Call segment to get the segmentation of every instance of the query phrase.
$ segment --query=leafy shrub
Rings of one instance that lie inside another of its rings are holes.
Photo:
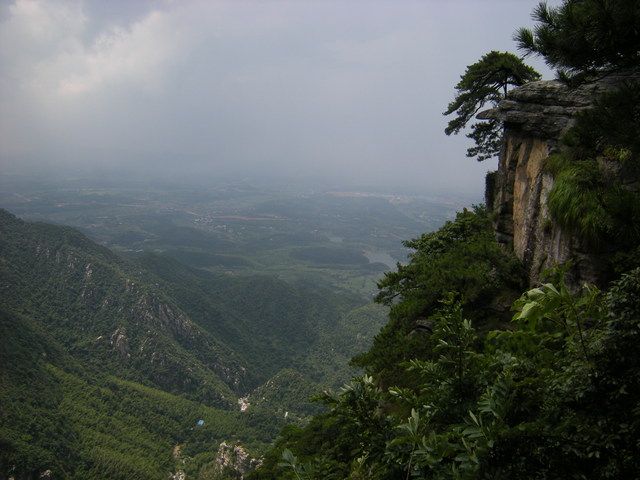
[[[552,218],[564,228],[580,237],[588,247],[611,251],[629,250],[640,244],[640,193],[631,185],[638,180],[640,145],[640,83],[632,83],[599,98],[594,107],[579,115],[573,128],[564,136],[562,152],[551,156],[547,161],[547,167],[556,180],[548,198],[548,205]]]

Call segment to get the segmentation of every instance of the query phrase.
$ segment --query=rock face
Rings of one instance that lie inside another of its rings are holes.
[[[603,260],[597,254],[588,250],[580,239],[565,232],[551,219],[547,207],[547,199],[554,183],[553,177],[544,169],[545,159],[558,148],[561,135],[573,125],[577,113],[591,107],[596,96],[609,90],[629,76],[620,75],[572,89],[557,81],[544,81],[532,82],[510,92],[497,108],[481,112],[477,117],[481,119],[500,119],[505,126],[505,140],[499,161],[498,172],[487,177],[487,205],[494,215],[494,227],[498,241],[512,248],[519,259],[523,261],[531,284],[539,282],[542,271],[557,264],[571,260],[573,265],[568,277],[569,284],[578,285],[584,282],[599,283],[604,275]]]
[[[262,462],[258,459],[252,458],[240,443],[233,444],[222,442],[219,446],[215,461],[219,472],[231,471],[238,475],[241,480],[246,474],[258,467]]]
[[[111,344],[115,351],[119,354],[120,358],[124,359],[128,359],[130,357],[129,348],[129,343],[128,338],[126,335],[126,331],[124,327],[120,327],[111,335]]]
[[[518,131],[532,137],[548,141],[555,147],[560,136],[572,123],[577,113],[591,106],[595,96],[610,89],[619,81],[619,77],[608,77],[607,80],[583,85],[578,88],[570,89],[564,84],[558,81],[542,81],[532,82],[509,92],[504,100],[496,108],[482,112],[477,117],[481,119],[498,119],[502,121],[507,129]]]

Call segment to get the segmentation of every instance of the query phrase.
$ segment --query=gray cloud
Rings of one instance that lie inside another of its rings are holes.
[[[484,0],[422,1],[158,2],[47,1],[21,0],[0,7],[0,166],[6,171],[21,164],[33,166],[77,165],[128,166],[159,171],[164,169],[218,174],[331,175],[350,180],[481,191],[483,172],[496,166],[490,162],[480,164],[464,157],[467,139],[444,136],[445,119],[441,114],[453,94],[453,87],[466,66],[491,49],[514,50],[511,35],[516,27],[529,24],[534,2]]]

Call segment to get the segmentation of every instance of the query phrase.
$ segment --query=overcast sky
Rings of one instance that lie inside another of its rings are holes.
[[[531,24],[530,13],[537,2],[524,0],[326,1],[102,1],[21,0],[0,3],[0,168],[7,173],[25,165],[40,167],[70,165],[113,167],[131,166],[152,171],[194,172],[203,175],[333,176],[352,181],[482,192],[484,171],[496,168],[497,161],[479,163],[464,156],[468,139],[445,136],[443,111],[455,92],[453,88],[464,68],[491,49],[516,51],[511,36],[517,27]],[[533,64],[548,77],[539,60]]]

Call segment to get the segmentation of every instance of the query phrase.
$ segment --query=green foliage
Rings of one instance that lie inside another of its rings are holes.
[[[425,234],[416,239],[405,242],[406,246],[415,250],[410,256],[409,264],[399,266],[397,272],[388,272],[378,285],[380,290],[376,301],[390,305],[399,297],[404,302],[422,300],[425,310],[415,313],[424,314],[450,291],[458,291],[462,296],[464,303],[484,302],[492,292],[496,292],[505,284],[518,287],[522,284],[517,261],[500,249],[494,239],[491,223],[484,208],[478,207],[472,211],[466,210],[457,214],[455,221],[450,221],[435,232]]]
[[[264,384],[253,390],[249,399],[251,404],[250,410],[258,408],[281,418],[287,417],[289,421],[300,421],[313,414],[318,413],[321,409],[319,405],[310,400],[321,391],[320,385],[311,381],[298,371],[289,368],[282,370],[272,377]]]
[[[0,311],[0,362],[3,366],[0,378],[0,475],[13,475],[22,479],[50,468],[56,478],[85,479],[96,478],[149,479],[162,478],[175,467],[171,452],[176,443],[188,443],[185,455],[206,450],[220,441],[237,436],[253,446],[264,445],[273,433],[247,427],[247,420],[240,413],[219,410],[149,387],[101,374],[78,364],[38,323],[20,315]],[[205,427],[194,429],[195,423],[198,418],[205,419]]]
[[[455,88],[457,93],[454,99],[448,106],[443,115],[456,115],[448,124],[445,130],[446,135],[457,134],[465,127],[485,105],[494,106],[503,99],[510,87],[519,86],[530,81],[539,79],[540,75],[532,68],[525,64],[516,56],[507,52],[491,51],[483,56],[478,62],[468,66]],[[467,137],[473,139],[476,146],[467,150],[467,157],[477,157],[479,161],[494,157],[499,153],[502,137],[502,127],[501,122],[493,120],[473,124]]]
[[[627,173],[638,173],[637,159],[640,154],[640,83],[636,81],[630,81],[624,83],[614,90],[595,97],[593,107],[580,113],[574,126],[563,138],[563,142],[576,152],[576,156],[583,157],[598,155],[602,156],[611,161],[619,162],[628,169]]]
[[[628,251],[640,243],[640,195],[626,184],[632,184],[639,172],[638,160],[640,152],[640,83],[626,85],[618,90],[601,96],[596,102],[594,107],[580,114],[575,125],[563,138],[564,145],[561,153],[553,155],[547,160],[547,168],[554,176],[555,182],[548,198],[548,206],[553,219],[560,225],[581,238],[592,248]]]
[[[72,229],[50,225],[26,223],[0,209],[0,383],[0,477],[12,475],[22,479],[51,468],[57,478],[164,478],[178,467],[185,470],[190,478],[220,476],[211,465],[221,440],[241,441],[252,453],[259,452],[288,421],[304,422],[307,416],[323,409],[307,400],[324,385],[342,381],[352,373],[345,364],[356,346],[365,344],[385,313],[379,306],[362,307],[362,298],[302,282],[296,285],[264,276],[233,277],[196,270],[155,254],[143,257],[137,262],[124,260]],[[240,413],[235,399],[264,382],[251,398],[249,411]],[[171,454],[177,444],[182,451],[179,463]],[[118,348],[116,330],[126,337]],[[196,419],[204,419],[204,426],[195,427]],[[295,365],[298,369],[281,369],[285,365]],[[248,365],[251,374],[242,376]]]
[[[510,304],[523,284],[523,275],[519,262],[496,243],[490,221],[484,209],[477,208],[473,211],[466,210],[459,213],[454,221],[448,222],[436,232],[426,234],[405,244],[414,250],[407,265],[399,265],[397,271],[387,273],[379,283],[380,291],[376,300],[391,306],[390,321],[375,338],[373,347],[369,352],[354,359],[354,363],[378,375],[382,384],[403,383],[399,379],[407,378],[407,373],[400,365],[411,358],[428,356],[432,346],[420,333],[415,332],[418,321],[424,322],[441,308],[441,300],[447,299],[451,291],[458,292],[463,306],[472,314],[472,319],[484,330],[501,323],[500,310],[504,313],[504,320],[508,319],[507,312]]]
[[[443,302],[445,308],[434,316],[436,327],[432,338],[436,344],[433,350],[434,354],[439,355],[438,364],[445,367],[445,371],[452,380],[453,384],[459,388],[463,387],[465,376],[474,353],[472,348],[476,338],[470,321],[464,317],[460,303],[454,303],[453,295]]]
[[[370,314],[371,309],[362,309],[363,299],[359,296],[304,279],[293,283],[269,275],[227,275],[194,269],[159,255],[145,254],[137,259],[147,272],[154,275],[162,291],[195,322],[217,340],[222,342],[239,357],[248,372],[243,383],[243,388],[254,388],[267,381],[283,369],[294,365],[309,381],[328,385],[341,384],[353,374],[346,364],[359,345],[368,342],[384,320],[384,312],[377,311],[377,315]]]
[[[220,373],[225,369],[229,372],[241,372],[241,365],[237,355],[215,338],[189,320],[178,306],[150,281],[149,274],[138,266],[122,260],[110,251],[97,245],[75,230],[51,225],[24,222],[0,210],[0,255],[3,260],[0,264],[0,271],[7,281],[3,286],[1,305],[6,309],[34,319],[77,360],[100,371],[108,371],[113,374],[175,393],[183,394],[211,405],[228,406],[234,404],[233,379]],[[114,347],[116,329],[127,337],[119,354]]]
[[[614,195],[618,192],[607,189],[595,160],[568,162],[560,166],[558,160],[561,155],[557,155],[553,160],[555,175],[555,182],[548,198],[548,208],[554,220],[569,231],[574,233],[584,240],[591,246],[599,246],[613,233],[614,223],[613,219],[608,213],[604,203],[610,203]]]
[[[252,478],[299,479],[343,478],[392,479],[398,478],[441,479],[513,478],[586,479],[635,478],[640,470],[638,446],[640,442],[640,371],[635,351],[640,334],[640,268],[622,276],[605,294],[590,286],[572,294],[562,280],[530,289],[516,302],[513,328],[491,332],[479,343],[459,301],[449,297],[437,312],[429,342],[432,347],[430,359],[413,359],[404,366],[415,375],[413,384],[381,391],[372,377],[363,377],[329,400],[330,410],[293,435],[284,433],[271,455],[281,456],[280,465],[258,470]],[[353,439],[349,447],[341,445],[346,435]],[[336,443],[319,440],[333,438]]]
[[[470,131],[466,136],[474,141],[474,146],[468,148],[466,156],[472,158],[476,157],[478,161],[486,160],[498,156],[502,147],[502,136],[503,128],[502,123],[498,120],[492,119],[471,124]]]
[[[533,10],[533,17],[537,24],[533,30],[521,27],[514,36],[519,48],[530,54],[542,55],[549,66],[558,69],[560,76],[566,78],[584,77],[589,75],[607,73],[618,70],[637,67],[640,63],[640,32],[637,27],[640,23],[640,6],[636,0],[564,0],[562,4],[556,7],[550,7],[543,1]]]
[[[372,377],[364,376],[355,378],[336,395],[327,392],[322,398],[322,402],[328,406],[328,411],[316,417],[303,429],[285,430],[272,451],[267,453],[264,465],[248,478],[252,480],[259,479],[284,478],[319,479],[319,478],[337,480],[347,478],[353,466],[352,478],[374,478],[369,476],[375,467],[376,459],[383,457],[390,430],[389,419],[379,406],[382,392],[373,382]]]

